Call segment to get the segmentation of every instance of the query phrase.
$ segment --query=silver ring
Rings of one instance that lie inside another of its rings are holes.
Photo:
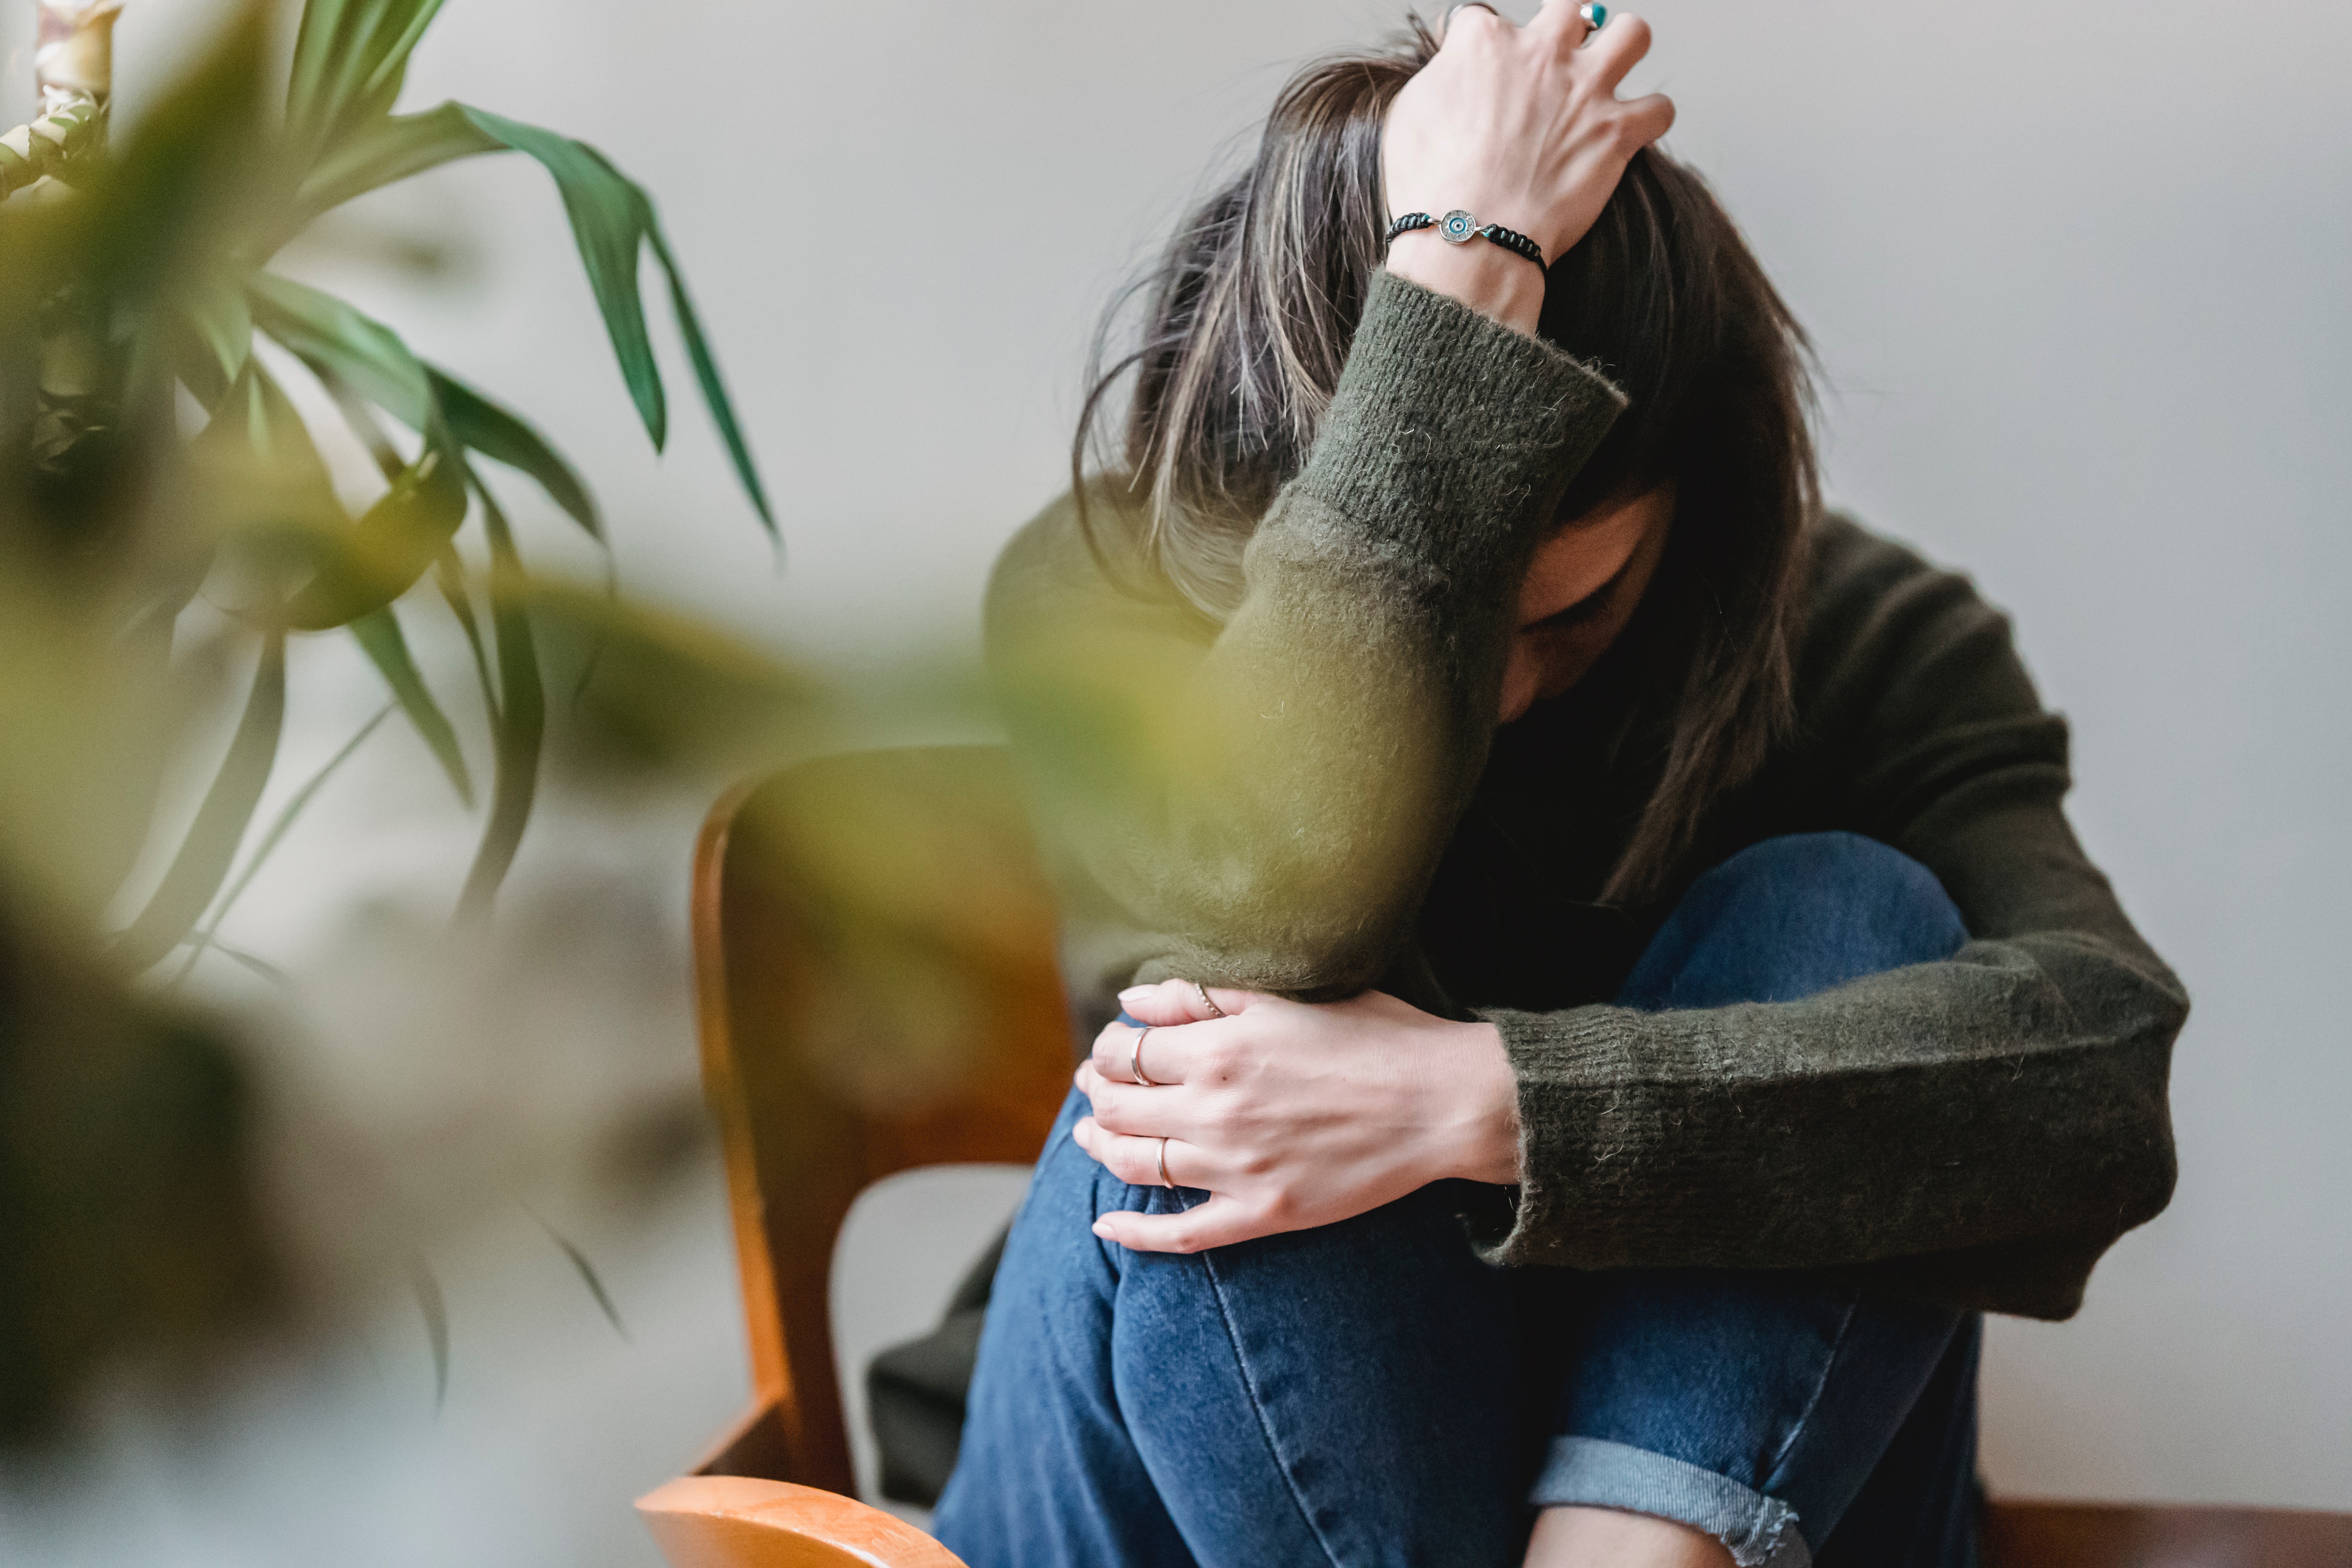
[[[1471,8],[1484,9],[1499,16],[1494,5],[1484,0],[1464,0],[1448,7],[1444,19],[1444,26],[1449,29],[1453,16],[1461,9]]]
[[[1158,1165],[1160,1181],[1164,1188],[1174,1190],[1175,1184],[1170,1177],[1167,1163],[1167,1152],[1169,1138],[1163,1135],[1160,1140],[1160,1147],[1158,1152]]]
[[[1144,1041],[1153,1026],[1146,1026],[1138,1034],[1131,1046],[1130,1056],[1130,1072],[1136,1082],[1146,1087],[1161,1087],[1146,1076],[1141,1066],[1140,1056]]]
[[[1197,981],[1191,981],[1201,1001],[1213,1018],[1222,1018],[1229,1016],[1213,1000],[1203,984]]]

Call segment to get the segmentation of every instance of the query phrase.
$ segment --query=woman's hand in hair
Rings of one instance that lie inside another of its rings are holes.
[[[1494,1026],[1442,1020],[1379,992],[1332,1004],[1307,1005],[1247,992],[1212,989],[1207,994],[1228,1016],[1215,1017],[1189,982],[1174,981],[1122,994],[1129,1015],[1153,1026],[1142,1050],[1145,1086],[1131,1072],[1138,1029],[1118,1022],[1104,1029],[1076,1080],[1094,1107],[1073,1131],[1081,1147],[1122,1180],[1143,1186],[1160,1184],[1162,1137],[1170,1181],[1212,1195],[1182,1214],[1110,1213],[1097,1221],[1096,1234],[1134,1250],[1187,1252],[1346,1220],[1446,1177],[1507,1184],[1517,1181],[1517,1089],[1511,1068]]]
[[[1530,236],[1555,262],[1590,231],[1635,152],[1664,135],[1674,121],[1674,106],[1661,94],[1622,102],[1615,94],[1628,72],[1648,51],[1651,32],[1637,16],[1615,16],[1591,36],[1573,0],[1546,0],[1534,19],[1521,27],[1478,5],[1454,10],[1435,58],[1402,89],[1389,112],[1382,141],[1383,180],[1390,214],[1423,211],[1438,216],[1456,208]],[[1524,259],[1484,241],[1454,247],[1425,228],[1397,238],[1387,259],[1389,269],[1533,334],[1540,313],[1544,274]]]

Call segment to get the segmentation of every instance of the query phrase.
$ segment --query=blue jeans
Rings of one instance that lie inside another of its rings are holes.
[[[1099,1213],[1190,1206],[1202,1194],[1126,1185],[1094,1163],[1066,1136],[1085,1102],[1074,1093],[1049,1140],[997,1273],[971,1391],[961,1458],[935,1515],[938,1537],[973,1568],[1369,1568],[1375,1564],[1511,1565],[1520,1559],[1537,1507],[1584,1503],[1659,1515],[1714,1533],[1743,1567],[1961,1568],[1973,1559],[1976,1316],[1872,1297],[1811,1274],[1667,1269],[1600,1273],[1493,1268],[1475,1258],[1457,1215],[1465,1184],[1441,1184],[1347,1222],[1187,1256],[1128,1252],[1090,1234]],[[1639,962],[1619,999],[1647,1009],[1794,999],[1871,973],[1947,957],[1966,939],[1957,912],[1930,873],[1888,847],[1848,834],[1776,838],[1746,850],[1699,879]]]

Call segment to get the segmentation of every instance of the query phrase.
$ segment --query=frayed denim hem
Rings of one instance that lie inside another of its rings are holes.
[[[1688,1525],[1722,1541],[1739,1568],[1809,1568],[1812,1559],[1792,1508],[1718,1474],[1689,1463],[1622,1444],[1582,1436],[1555,1437],[1528,1499],[1533,1507],[1594,1506],[1643,1513]]]

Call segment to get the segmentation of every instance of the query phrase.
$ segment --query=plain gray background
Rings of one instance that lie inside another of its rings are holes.
[[[1992,1326],[1986,1378],[1985,1465],[1999,1493],[2352,1507],[2352,1071],[2342,993],[2352,839],[2342,808],[2352,647],[2340,605],[2352,584],[2352,138],[2346,117],[2352,12],[2316,0],[2216,6],[2093,0],[2009,11],[1832,0],[1656,0],[1657,52],[1635,80],[1681,105],[1670,147],[1712,179],[1820,345],[1831,492],[1871,522],[1969,572],[2007,609],[2049,700],[2075,722],[2078,827],[2196,1000],[2174,1078],[2183,1179],[2170,1212],[2116,1247],[2074,1324]],[[351,220],[448,244],[456,281],[427,288],[320,247],[302,265],[401,325],[415,344],[534,415],[583,463],[610,512],[624,581],[778,646],[849,662],[973,646],[979,582],[1002,538],[1057,489],[1092,320],[1306,56],[1392,26],[1400,10],[1364,0],[909,0],[891,7],[709,0],[453,0],[411,73],[412,104],[453,95],[593,141],[655,190],[740,401],[791,545],[779,576],[697,411],[681,397],[666,460],[644,450],[545,181],[519,159],[445,171]],[[454,1204],[442,1244],[457,1345],[449,1409],[433,1418],[414,1321],[388,1293],[311,1353],[266,1364],[200,1434],[123,1412],[86,1469],[0,1512],[0,1555],[37,1563],[652,1563],[625,1500],[677,1470],[740,1400],[744,1378],[719,1190],[706,1154],[649,1209],[575,1205],[566,1218],[599,1254],[634,1335],[617,1342],[512,1205]],[[513,909],[551,910],[645,966],[642,983],[605,1005],[611,966],[582,959],[535,979],[570,1010],[560,1040],[528,1009],[440,1076],[412,997],[367,1020],[317,1007],[282,1024],[310,1087],[372,1127],[388,1162],[465,1169],[491,1138],[535,1139],[534,1182],[624,1089],[688,1093],[694,1067],[680,933],[695,799],[630,816],[553,813],[526,845]],[[446,900],[461,873],[471,826],[433,797],[404,734],[335,807],[310,823],[238,920],[245,944],[350,985],[352,910]],[[884,1192],[861,1218],[838,1289],[852,1354],[922,1321],[1018,1179],[1003,1173]],[[299,678],[292,761],[328,752],[378,700],[355,660],[324,650]],[[207,9],[201,0],[132,0],[122,47],[132,89]],[[517,487],[541,559],[591,565]],[[365,1067],[371,1039],[408,1068]]]

